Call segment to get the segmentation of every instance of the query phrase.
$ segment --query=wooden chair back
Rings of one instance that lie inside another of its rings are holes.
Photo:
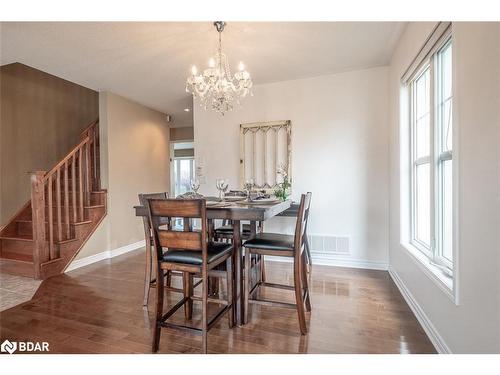
[[[146,206],[148,198],[149,199],[167,199],[168,197],[168,192],[160,192],[158,193],[144,193],[138,194],[139,202],[141,206]],[[147,217],[143,217],[143,222],[144,226],[145,236],[149,236],[149,240],[150,240],[152,244],[152,230],[149,218]]]
[[[206,208],[206,201],[202,199],[183,200],[173,199],[153,199],[147,199],[147,206],[153,233],[153,242],[158,259],[162,259],[163,253],[163,248],[179,249],[189,251],[202,251],[202,256],[203,264],[206,264],[207,256],[207,231]],[[182,218],[184,221],[192,219],[200,219],[201,223],[201,231],[195,231],[190,226],[185,226],[183,231],[174,230],[170,227],[164,228],[159,228],[165,222],[165,218],[169,219],[174,218]]]
[[[305,245],[307,232],[306,232],[309,216],[312,193],[308,192],[307,194],[302,194],[299,207],[297,218],[294,242],[295,240],[295,248],[301,251],[296,251],[295,256],[296,258],[300,258]]]

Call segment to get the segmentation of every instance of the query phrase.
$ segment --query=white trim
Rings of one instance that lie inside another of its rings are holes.
[[[100,261],[112,258],[141,248],[145,246],[145,240],[135,242],[115,249],[103,251],[103,252],[73,261],[67,268],[65,271],[65,273]]]
[[[406,250],[410,257],[413,261],[426,276],[438,286],[441,291],[456,305],[458,305],[458,300],[455,293],[453,281],[453,277],[450,278],[446,276],[440,268],[432,264],[430,259],[422,253],[416,248],[412,244],[406,243],[401,243],[401,246]]]
[[[392,266],[389,266],[389,273],[394,282],[405,300],[427,335],[439,354],[451,354],[452,352],[446,343],[418,303],[397,272]]]
[[[381,270],[388,271],[388,263],[382,262],[378,262],[366,260],[359,259],[341,258],[323,254],[314,254],[313,252],[312,257],[313,266],[316,265],[353,268],[377,270]],[[271,261],[281,262],[285,262],[292,263],[292,258],[279,257],[268,256],[264,259]]]

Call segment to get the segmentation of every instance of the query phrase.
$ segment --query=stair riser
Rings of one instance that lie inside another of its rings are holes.
[[[71,191],[73,186],[74,181],[72,179],[68,179],[68,190]],[[61,175],[61,181],[60,185],[61,191],[63,191],[65,186],[65,183],[63,178]],[[52,184],[52,189],[54,192],[57,188],[57,183],[55,179],[53,179]],[[75,189],[79,191],[80,181],[78,178],[75,182]],[[86,181],[82,179],[82,188],[85,188]],[[90,184],[91,189],[91,191],[93,186],[92,181]],[[47,191],[48,186],[48,182],[45,186],[45,187]]]
[[[17,220],[27,220],[31,221],[32,219],[32,213],[31,206],[30,208],[22,212],[16,219]]]
[[[90,208],[88,211],[88,220],[89,220],[93,222],[97,222],[105,213],[105,207],[93,207],[95,208]]]
[[[34,273],[34,267],[32,263],[20,262],[7,259],[0,259],[0,272],[3,274],[9,274],[34,278],[35,274]]]
[[[58,214],[58,210],[56,206],[52,207],[52,221],[53,223],[57,223]],[[66,222],[66,211],[65,207],[61,207],[61,221],[62,223]],[[74,216],[74,212],[73,207],[70,207],[68,211],[69,213],[69,218],[70,222],[73,220]],[[47,222],[50,222],[49,215],[49,208],[47,207],[45,211],[45,218]],[[77,220],[81,220],[80,211],[78,207],[76,211],[77,216]],[[85,207],[83,211],[84,217],[85,218],[86,217],[85,212]]]
[[[90,205],[92,206],[104,204],[104,194],[96,193],[90,193]],[[74,205],[73,204],[73,193],[69,192],[68,195],[68,201],[70,206]],[[65,199],[65,195],[63,191],[61,191],[61,204],[64,205]],[[80,193],[76,192],[76,204],[78,205],[80,201]],[[52,197],[52,205],[56,205],[56,196],[55,193]],[[47,203],[49,199],[47,195],[45,197],[45,202]],[[84,197],[84,203],[85,201],[85,195]]]
[[[32,255],[33,251],[33,241],[29,241],[12,239],[1,239],[2,244],[1,247],[2,253],[5,252]]]
[[[31,235],[31,237],[33,233],[32,222],[30,221],[24,221],[22,222],[17,222],[17,233],[23,235]]]
[[[90,205],[100,205],[104,204],[104,194],[96,193],[91,193],[90,196]],[[72,200],[73,195],[70,191],[68,194],[68,201],[70,206],[74,205],[73,204],[73,198]],[[64,205],[65,201],[65,196],[64,192],[61,191],[61,204]],[[80,199],[80,195],[77,191],[76,196],[76,203],[78,206]],[[57,204],[56,203],[56,195],[54,194],[52,198],[53,200],[53,205]],[[46,202],[48,202],[48,199],[46,195]],[[85,194],[84,196],[84,203],[85,201]]]
[[[93,227],[91,223],[87,223],[89,224],[84,224],[76,225],[74,228],[74,232],[75,238],[80,239],[82,239],[86,237],[89,232],[89,228]]]
[[[2,254],[2,258],[13,260],[27,261],[32,263],[33,261],[33,254],[16,253],[5,251],[3,251]]]
[[[24,235],[28,235],[32,237],[33,231],[32,223],[30,222],[17,222],[17,234]],[[63,238],[61,239],[67,239],[67,225],[64,223],[62,223]],[[74,238],[74,232],[73,225],[71,224],[69,225],[70,233],[70,238]],[[48,238],[49,229],[48,228],[48,222],[46,222],[46,238]],[[55,229],[57,224],[55,221],[54,223],[54,227]],[[55,231],[55,235],[57,238],[57,228]]]

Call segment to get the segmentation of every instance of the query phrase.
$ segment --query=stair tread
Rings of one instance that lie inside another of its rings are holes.
[[[0,239],[7,240],[19,240],[28,242],[32,242],[34,238],[30,235],[16,234],[15,236],[9,235],[11,236],[1,236]],[[55,244],[62,244],[75,241],[78,239],[76,238],[70,238],[68,239],[60,240],[54,239]],[[93,222],[88,222],[91,223]]]
[[[104,207],[104,204],[100,204],[96,205],[85,205],[84,208],[93,208]],[[60,205],[61,209],[65,208],[66,206],[64,205]],[[52,204],[52,208],[56,208],[56,207],[55,203],[53,206]],[[48,205],[44,206],[47,208],[48,208]],[[68,206],[71,208],[74,206]],[[77,208],[79,208],[78,206]]]
[[[85,220],[87,221],[83,221],[72,223],[72,224],[76,226],[79,225],[87,224],[91,224],[93,222],[90,220]]]
[[[0,239],[5,240],[14,240],[29,241],[33,242],[33,238],[32,235],[28,235],[16,234],[14,235],[10,235],[0,236]]]
[[[93,222],[89,220],[83,220],[85,221],[81,221],[71,222],[68,224],[72,225],[79,225],[91,223]],[[16,220],[16,222],[23,223],[32,223],[32,220]],[[66,225],[66,223],[64,222],[62,222],[62,225]],[[48,221],[45,222],[48,223]]]
[[[77,241],[77,238],[68,238],[70,239],[66,239],[59,241],[54,241],[58,244],[63,244],[72,242]]]

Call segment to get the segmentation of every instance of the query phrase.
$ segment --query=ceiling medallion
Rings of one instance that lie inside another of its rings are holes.
[[[232,76],[227,57],[222,51],[222,33],[226,24],[224,21],[218,21],[213,23],[219,35],[218,44],[218,50],[215,56],[209,59],[209,67],[203,71],[203,73],[198,75],[196,66],[192,66],[191,76],[188,77],[186,83],[186,91],[192,93],[193,97],[199,99],[202,106],[206,109],[210,108],[215,111],[219,112],[223,115],[234,108],[234,103],[240,106],[240,100],[251,93],[252,81],[250,75],[245,69],[243,62],[239,62],[239,70]]]

